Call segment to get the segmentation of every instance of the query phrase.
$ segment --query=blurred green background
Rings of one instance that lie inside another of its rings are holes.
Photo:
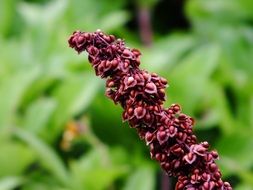
[[[115,105],[104,96],[104,81],[95,77],[93,69],[89,65],[85,54],[78,56],[72,49],[68,48],[67,39],[74,30],[93,31],[99,28],[126,40],[127,46],[142,49],[142,67],[152,72],[156,72],[170,81],[170,86],[167,90],[168,97],[166,107],[173,103],[180,103],[185,113],[193,116],[196,120],[195,131],[200,141],[208,140],[214,149],[218,150],[221,158],[218,162],[224,175],[224,179],[229,181],[236,190],[253,190],[253,11],[253,0],[140,0],[136,1],[118,0],[0,0],[0,190],[153,190],[157,189],[166,190],[173,189],[174,179],[167,179],[162,173],[157,163],[149,158],[148,149],[133,130],[121,121],[121,108]]]

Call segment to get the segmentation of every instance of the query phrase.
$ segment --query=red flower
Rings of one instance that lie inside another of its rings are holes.
[[[174,104],[167,108],[162,107],[165,100],[165,89],[167,85],[167,80],[154,73],[151,74],[139,68],[141,53],[136,49],[130,49],[126,47],[124,41],[111,35],[107,35],[100,31],[92,33],[76,31],[71,36],[68,41],[70,46],[78,52],[87,51],[89,60],[97,75],[103,78],[107,78],[106,87],[106,96],[113,100],[116,104],[120,104],[124,110],[122,116],[124,121],[128,121],[131,127],[136,128],[140,138],[145,140],[150,149],[151,158],[157,160],[168,175],[178,177],[178,181],[176,185],[176,190],[233,190],[228,182],[223,182],[221,178],[221,173],[214,161],[219,158],[217,152],[208,150],[209,146],[207,142],[198,143],[196,137],[193,133],[192,128],[194,122],[192,118],[182,113],[179,105]]]

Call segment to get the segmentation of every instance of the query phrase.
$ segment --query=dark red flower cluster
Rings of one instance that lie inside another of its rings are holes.
[[[218,158],[217,151],[209,151],[209,146],[208,142],[198,143],[196,137],[193,133],[192,128],[194,122],[192,118],[182,113],[179,105],[174,104],[167,108],[162,107],[165,100],[165,89],[167,85],[167,80],[154,73],[149,73],[139,68],[141,53],[136,49],[127,48],[123,40],[117,39],[112,35],[107,35],[99,30],[93,33],[83,32],[77,31],[72,34],[69,40],[69,45],[79,53],[83,51],[87,51],[89,61],[94,69],[96,74],[103,78],[107,78],[106,85],[106,95],[116,103],[118,103],[123,107],[124,111],[122,116],[124,121],[128,121],[131,127],[137,129],[140,138],[145,140],[150,149],[151,158],[157,160],[169,176],[174,176],[178,177],[178,181],[176,185],[176,190],[233,190],[228,182],[223,182],[221,178],[221,173],[215,162]]]

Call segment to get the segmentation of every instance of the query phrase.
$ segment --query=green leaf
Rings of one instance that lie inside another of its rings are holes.
[[[141,166],[128,178],[124,187],[123,186],[123,190],[151,190],[155,189],[155,171],[152,167],[143,165],[144,166]]]
[[[19,12],[21,15],[29,25],[34,25],[38,27],[38,24],[43,24],[44,27],[50,27],[53,25],[52,23],[56,22],[64,12],[67,5],[67,1],[65,0],[55,0],[45,5],[33,4],[25,3],[23,2],[19,4],[19,9],[18,7]]]
[[[0,112],[0,127],[6,127],[12,123],[15,118],[12,117],[15,116],[17,110],[22,100],[23,96],[30,86],[39,75],[40,73],[37,67],[29,69],[29,72],[25,71],[21,71],[16,73],[13,75],[7,77],[1,82],[0,91],[0,103],[1,107]]]
[[[149,49],[144,49],[143,52],[142,65],[149,70],[153,72],[158,72],[163,74],[167,74],[170,69],[180,60],[182,59],[187,52],[191,50],[195,44],[195,41],[193,37],[189,35],[178,34],[174,34],[167,37],[163,38],[159,41],[155,42],[154,46]]]
[[[66,19],[67,19],[70,26],[70,28],[82,28],[86,30],[86,31],[90,31],[95,30],[99,28],[103,29],[101,25],[105,25],[105,29],[111,30],[115,27],[114,23],[109,23],[104,19],[107,17],[119,25],[125,24],[126,16],[125,12],[122,7],[124,6],[125,2],[124,0],[118,0],[113,2],[113,3],[109,0],[99,0],[95,1],[87,0],[89,1],[77,0],[70,0],[68,6],[67,15]],[[119,16],[119,18],[117,19],[112,17],[115,12],[115,16]],[[75,20],[75,22],[72,21]]]
[[[5,140],[1,139],[0,148],[0,153],[1,151],[0,158],[0,169],[1,167],[0,173],[0,177],[11,175],[9,176],[20,175],[24,172],[24,171],[34,160],[34,153],[32,150],[21,144],[10,140]],[[18,157],[18,162],[17,160]]]
[[[12,26],[13,22],[12,22],[15,17],[15,1],[13,0],[1,0],[0,3],[0,34],[2,34],[7,35]]]
[[[57,102],[57,108],[52,119],[51,129],[52,134],[58,134],[60,130],[62,130],[63,125],[76,115],[84,111],[89,105],[94,97],[94,96],[99,88],[100,84],[99,79],[89,73],[84,73],[81,75],[76,75],[66,78],[64,82],[58,88],[54,89],[53,96]]]
[[[243,85],[243,83],[246,83],[252,78],[250,77],[253,73],[253,68],[252,64],[249,63],[249,61],[253,56],[252,57],[253,49],[252,44],[249,43],[249,39],[244,36],[243,35],[243,28],[241,28],[229,27],[220,31],[217,35],[221,45],[223,49],[223,53],[226,58],[229,65],[229,66],[233,72],[234,78],[238,80],[236,84],[239,85]]]
[[[20,185],[23,183],[23,179],[19,177],[9,176],[10,177],[5,177],[1,179],[0,180],[0,190],[11,190]]]
[[[251,184],[247,184],[243,183],[235,187],[235,190],[252,190],[252,185]]]
[[[55,180],[52,176],[47,176],[47,179],[44,179],[43,180],[44,175],[43,177],[40,173],[37,177],[38,178],[34,178],[34,179],[30,177],[28,181],[22,185],[22,190],[73,190],[75,189],[70,189],[66,187],[61,186],[63,185],[56,184]],[[51,177],[51,180],[49,179],[50,177]],[[39,181],[38,179],[39,177]]]
[[[194,107],[195,109],[197,105],[201,98],[203,98],[205,87],[211,75],[215,70],[219,64],[219,60],[220,50],[218,46],[210,44],[211,45],[206,45],[197,49],[193,52],[187,56],[179,63],[174,67],[170,76],[171,85],[168,90],[170,95],[170,102],[176,102],[182,104],[186,113],[193,113]]]
[[[253,163],[253,152],[251,151],[253,144],[252,135],[251,133],[237,132],[236,133],[226,137],[224,136],[221,138],[217,144],[217,148],[220,153],[220,157],[221,157],[220,161],[219,161],[222,165],[229,173],[233,173],[237,174],[239,172],[243,173],[251,167]]]
[[[131,147],[134,140],[135,141],[136,139],[136,132],[128,127],[126,123],[122,123],[122,119],[121,116],[122,112],[122,108],[119,106],[115,106],[114,102],[110,100],[109,101],[102,91],[96,97],[93,102],[89,109],[89,113],[91,118],[92,128],[93,130],[96,134],[102,141],[111,145],[122,145]],[[124,138],[126,136],[128,137],[123,139],[121,135],[114,135],[117,134],[124,134]],[[106,136],[105,133],[105,127],[103,126],[106,126]]]
[[[23,141],[29,146],[33,149],[33,151],[37,154],[38,158],[46,169],[52,173],[62,184],[67,184],[68,182],[68,173],[62,161],[56,153],[57,152],[54,152],[52,148],[46,144],[33,134],[29,132],[19,128],[14,128],[13,131],[14,134]]]
[[[27,109],[26,113],[24,117],[24,122],[23,126],[29,131],[37,134],[38,133],[42,131],[40,130],[46,129],[46,125],[49,123],[49,119],[50,119],[53,113],[53,112],[56,108],[56,102],[52,99],[46,98],[42,98],[33,102]]]
[[[237,129],[236,126],[236,122],[231,112],[226,95],[225,95],[224,91],[220,85],[215,82],[208,82],[204,87],[204,91],[203,89],[204,94],[204,98],[203,102],[199,102],[203,105],[199,107],[203,107],[207,109],[203,111],[206,112],[212,112],[214,117],[208,119],[214,119],[210,122],[214,122],[212,126],[219,126],[224,134],[228,135],[233,133]],[[205,129],[205,124],[204,124],[198,129]]]
[[[71,180],[73,188],[73,189],[78,190],[86,189],[99,190],[103,190],[108,188],[116,179],[120,177],[124,174],[126,173],[126,168],[121,166],[114,165],[111,161],[111,157],[108,153],[106,149],[103,150],[95,149],[85,155],[79,160],[71,163],[71,168],[72,176]]]
[[[182,79],[187,78],[185,77],[202,78],[209,78],[210,76],[215,70],[219,63],[220,49],[218,45],[214,44],[209,44],[201,46],[200,47],[187,56],[173,69],[172,75],[176,75],[176,77],[182,77]]]
[[[203,21],[207,19],[211,19],[216,21],[219,22],[224,22],[224,23],[229,21],[231,22],[242,21],[253,16],[252,11],[253,5],[252,1],[248,0],[240,0],[242,1],[234,0],[228,0],[230,1],[222,0],[214,0],[210,1],[202,0],[191,0],[193,1],[189,1],[186,7],[187,9],[188,16],[194,20],[198,19]],[[211,22],[209,20],[209,22],[207,24]]]
[[[115,11],[113,12],[108,14],[104,17],[102,18],[101,23],[99,26],[103,31],[108,31],[106,32],[112,31],[123,25],[129,20],[129,16],[128,12],[124,11]]]

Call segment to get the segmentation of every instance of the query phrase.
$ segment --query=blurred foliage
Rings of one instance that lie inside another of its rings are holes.
[[[140,141],[134,131],[121,122],[121,109],[104,97],[104,82],[96,78],[86,59],[86,55],[77,56],[67,45],[68,36],[76,29],[92,31],[98,28],[126,39],[128,46],[140,48],[143,54],[142,67],[152,72],[156,72],[170,80],[166,105],[176,102],[181,104],[184,112],[197,119],[195,130],[200,140],[208,140],[220,154],[220,165],[225,177],[238,190],[253,190],[253,62],[253,0],[193,0],[183,1],[184,12],[190,27],[175,28],[163,35],[154,28],[154,41],[151,47],[144,47],[139,39],[138,29],[131,24],[136,18],[136,13],[132,6],[148,6],[152,11],[166,2],[154,0],[133,2],[125,0],[114,1],[110,0],[1,0],[0,5],[0,163],[0,190],[18,189],[23,190],[78,190],[84,189],[101,190],[105,189],[142,190],[151,190],[158,189],[160,183],[156,177],[161,168],[150,160],[148,151],[143,142]],[[153,14],[153,25],[158,18]]]

